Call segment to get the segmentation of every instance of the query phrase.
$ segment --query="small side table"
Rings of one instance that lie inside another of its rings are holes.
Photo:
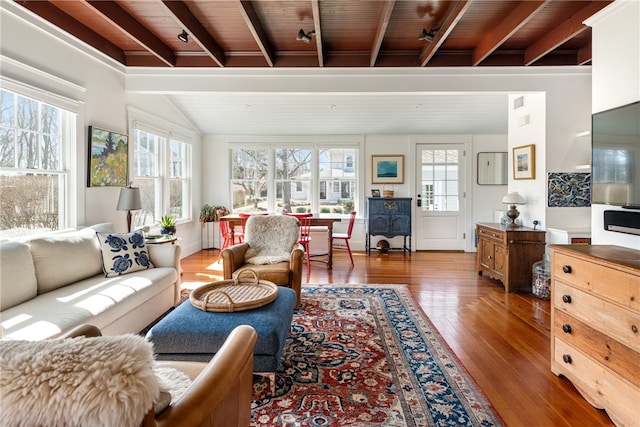
[[[177,238],[175,235],[157,235],[149,236],[145,238],[145,244],[179,244],[181,238]]]

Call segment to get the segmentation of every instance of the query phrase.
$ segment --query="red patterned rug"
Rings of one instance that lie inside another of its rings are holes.
[[[435,328],[417,305],[405,285],[304,285],[301,307],[294,313],[293,324],[277,373],[275,394],[272,396],[267,377],[255,376],[252,409],[252,426],[475,426],[503,426],[502,421],[450,350]]]

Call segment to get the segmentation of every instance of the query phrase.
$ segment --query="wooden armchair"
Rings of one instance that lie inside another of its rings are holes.
[[[255,330],[248,325],[242,325],[234,329],[220,349],[209,362],[188,362],[156,361],[158,365],[176,368],[187,374],[193,381],[187,391],[155,418],[153,408],[150,408],[140,427],[192,427],[196,426],[219,427],[246,427],[250,426],[253,372],[253,353],[257,337]],[[60,337],[65,338],[82,336],[91,337],[100,336],[101,332],[96,326],[83,325]]]
[[[281,215],[271,215],[267,216],[251,216],[247,221],[245,228],[245,238],[243,243],[231,246],[222,251],[223,269],[224,279],[227,280],[247,269],[254,270],[259,280],[266,280],[282,286],[290,287],[297,293],[296,308],[300,302],[304,248],[298,243],[299,235],[299,224],[297,218]]]

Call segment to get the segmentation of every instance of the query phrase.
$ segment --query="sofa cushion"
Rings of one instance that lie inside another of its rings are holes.
[[[138,232],[120,234],[114,233],[97,233],[98,238],[102,254],[103,268],[106,277],[112,277],[147,269],[154,267],[149,258],[148,252],[145,246],[143,232],[137,231]]]
[[[2,242],[0,245],[0,311],[4,310],[31,299],[37,295],[37,283],[34,265],[29,246],[23,243],[13,242]]]
[[[79,324],[90,323],[104,331],[112,324],[134,310],[140,310],[140,306],[160,295],[167,292],[173,293],[178,274],[174,268],[155,268],[108,279],[101,273],[91,278],[80,281],[44,294],[2,312],[1,315],[5,338],[15,340],[41,340],[66,332]],[[145,316],[140,311],[137,316]]]
[[[102,268],[99,245],[93,229],[89,228],[66,233],[56,234],[44,237],[31,239],[27,241],[31,251],[37,279],[39,294],[45,293],[100,273]]]
[[[2,391],[3,426],[112,426],[139,426],[159,394],[159,382],[153,371],[153,354],[152,345],[139,336],[129,334],[119,336],[40,341],[6,341],[0,343],[0,387]]]

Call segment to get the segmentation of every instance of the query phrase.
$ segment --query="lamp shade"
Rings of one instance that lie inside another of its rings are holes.
[[[511,192],[504,196],[502,200],[503,205],[504,204],[515,205],[524,205],[526,202],[523,196],[521,195],[517,192]]]
[[[136,187],[122,187],[119,197],[118,203],[116,209],[121,211],[138,210],[142,208],[141,204],[140,189]]]

